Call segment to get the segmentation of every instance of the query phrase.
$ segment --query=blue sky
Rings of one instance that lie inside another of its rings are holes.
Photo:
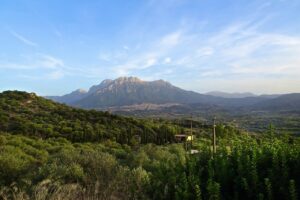
[[[151,0],[90,0],[86,1],[64,0],[2,0],[0,6],[0,91],[14,89],[32,91],[42,95],[61,95],[79,88],[87,89],[92,85],[100,83],[104,79],[109,78],[113,79],[122,76],[136,76],[146,80],[163,79],[185,89],[203,92],[218,90],[229,92],[279,93],[300,92],[300,0],[274,0],[270,1],[258,0]]]

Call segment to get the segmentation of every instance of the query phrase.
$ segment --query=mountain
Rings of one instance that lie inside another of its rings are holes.
[[[114,80],[106,80],[99,84],[91,87],[86,95],[82,98],[77,101],[72,102],[71,105],[84,108],[96,108],[101,109],[109,107],[124,106],[147,103],[148,104],[186,103],[210,102],[213,98],[215,102],[218,98],[213,96],[205,95],[190,91],[187,91],[174,86],[168,82],[162,80],[150,81],[143,81],[138,78],[134,77],[121,77]]]
[[[258,96],[254,94],[249,92],[241,93],[229,93],[218,91],[213,91],[211,92],[205,93],[206,95],[217,96],[215,97],[231,98],[238,98],[253,97]]]
[[[83,98],[88,94],[88,92],[82,89],[79,89],[74,91],[69,94],[68,94],[61,96],[48,96],[44,97],[52,100],[53,100],[57,102],[69,104],[71,104],[82,99]]]
[[[114,80],[108,79],[104,80],[100,84],[92,86],[88,91],[81,90],[77,90],[67,95],[51,97],[46,97],[58,102],[65,103],[72,106],[88,109],[110,110],[114,112],[121,111],[133,111],[137,110],[144,113],[144,111],[155,110],[156,113],[168,112],[187,113],[200,109],[202,113],[210,113],[217,110],[230,113],[242,113],[261,110],[274,112],[276,109],[285,110],[294,110],[299,108],[297,94],[279,95],[263,95],[257,96],[251,93],[233,93],[213,92],[202,94],[181,89],[164,80],[148,81],[144,81],[136,77],[121,77]]]
[[[300,111],[300,93],[291,93],[293,94],[288,94],[282,95],[278,97],[270,99],[265,100],[255,104],[252,106],[251,107],[252,110],[258,110],[277,111]]]
[[[90,88],[88,92],[90,93],[88,94],[91,94],[98,91],[99,90],[100,90],[106,87],[111,83],[114,81],[110,79],[107,79],[103,81],[98,85],[95,85]]]

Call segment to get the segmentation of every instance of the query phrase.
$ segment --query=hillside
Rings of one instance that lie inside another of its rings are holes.
[[[39,97],[33,93],[29,93],[16,91],[7,91],[0,94],[0,130],[16,134],[24,134],[40,138],[63,137],[74,142],[95,142],[104,141],[108,139],[117,141],[122,144],[132,144],[136,134],[140,137],[142,143],[150,142],[157,143],[163,143],[164,141],[171,140],[174,134],[173,129],[165,125],[151,123],[150,121],[141,120],[113,115],[107,112],[95,111],[88,111],[74,108]]]
[[[300,93],[294,93],[292,94],[288,94],[280,96],[276,98],[266,100],[258,103],[252,106],[253,111],[254,110],[258,110],[277,111],[300,111]]]
[[[38,200],[45,199],[129,199],[256,199],[273,195],[277,199],[293,199],[299,191],[300,176],[299,172],[300,144],[299,138],[288,135],[275,134],[276,130],[272,127],[263,134],[247,134],[227,124],[217,124],[216,128],[217,140],[217,152],[211,153],[211,126],[194,121],[193,128],[195,139],[192,144],[174,143],[174,134],[190,128],[190,120],[186,119],[170,121],[155,120],[141,120],[113,115],[107,112],[93,111],[74,108],[39,97],[33,93],[14,91],[7,91],[0,94],[0,199],[34,199]],[[189,149],[195,149],[198,154],[191,154]],[[285,172],[285,176],[277,176],[281,172]],[[244,187],[247,182],[248,188]]]

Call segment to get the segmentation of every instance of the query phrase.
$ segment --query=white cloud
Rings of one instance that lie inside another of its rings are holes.
[[[35,67],[27,64],[22,64],[7,62],[1,62],[0,65],[0,69],[16,70],[29,70],[34,68]]]
[[[164,64],[168,64],[171,63],[172,59],[170,57],[166,57],[163,62]]]
[[[189,47],[181,51],[180,57],[175,58],[173,62],[187,69],[191,67],[199,72],[200,76],[205,76],[218,77],[223,76],[229,78],[233,76],[241,75],[254,78],[258,76],[266,76],[266,81],[268,80],[267,76],[271,76],[275,75],[287,77],[291,77],[300,76],[300,60],[299,56],[300,52],[300,36],[293,36],[284,34],[263,32],[259,31],[259,27],[263,24],[259,21],[257,22],[247,22],[229,25],[220,31],[208,36],[204,36],[200,33],[196,34],[194,32],[194,38],[200,38],[200,41],[194,40],[188,43],[185,43],[184,47]],[[186,39],[191,36],[185,35]],[[209,68],[208,72],[205,68]]]
[[[214,53],[214,49],[210,47],[203,47],[197,50],[196,51],[196,56],[200,57],[205,56],[209,56],[213,54]]]
[[[237,74],[245,74],[249,76],[257,75],[261,76],[276,75],[283,77],[288,77],[299,76],[300,74],[300,58],[297,60],[292,60],[288,61],[277,59],[271,61],[267,60],[252,60],[247,62],[241,63],[244,65],[238,64],[240,63],[234,64],[233,63],[232,68],[231,72]]]
[[[172,49],[180,43],[180,39],[181,35],[180,31],[176,31],[169,34],[164,35],[155,42],[150,42],[141,46],[145,48],[137,48],[129,53],[124,53],[120,56],[122,52],[116,53],[111,56],[109,60],[107,58],[106,61],[111,61],[113,71],[118,75],[116,76],[121,76],[130,75],[133,71],[144,70],[152,67],[158,65],[166,64],[171,62],[171,58],[166,56]],[[102,61],[104,60],[106,54],[101,54]],[[140,47],[142,44],[137,45]],[[113,64],[112,59],[114,62]]]
[[[205,70],[200,73],[200,76],[205,77],[210,77],[212,78],[221,76],[223,74],[220,70],[216,70],[212,69],[214,70]]]
[[[38,45],[38,44],[28,39],[20,34],[16,33],[15,31],[11,30],[10,33],[16,38],[20,41],[27,45],[35,47],[39,46]]]
[[[66,75],[65,74],[62,70],[56,70],[54,71],[46,72],[42,73],[37,76],[25,74],[21,74],[17,75],[18,77],[23,78],[30,80],[57,80],[62,78]]]
[[[123,76],[130,75],[132,70],[141,70],[146,69],[156,64],[157,64],[157,60],[156,55],[149,53],[150,54],[141,55],[131,59],[126,62],[123,63],[125,64],[120,64],[116,66],[113,67],[113,69],[117,74],[119,76]]]
[[[82,71],[78,71],[76,68],[72,68],[65,66],[64,61],[51,55],[38,53],[37,54],[21,56],[22,57],[21,61],[20,59],[16,57],[16,60],[20,60],[17,62],[0,62],[0,69],[10,70],[14,70],[18,76],[24,78],[33,80],[52,79],[58,79],[62,78],[67,74],[82,73]],[[31,74],[36,74],[34,75]]]
[[[150,58],[146,60],[144,66],[144,68],[147,68],[154,65],[156,62],[156,58]]]
[[[189,85],[188,83],[183,82],[177,84],[184,88],[189,88],[195,91],[202,92],[207,92],[217,90],[228,92],[243,92],[247,91],[254,92],[257,94],[270,94],[287,93],[300,92],[299,83],[299,78],[282,78],[272,77],[267,79],[262,77],[243,78],[231,79],[226,79],[218,77],[214,79],[201,79],[195,80],[193,85]]]
[[[130,48],[126,45],[124,45],[123,48],[125,50],[130,50]]]
[[[161,43],[160,45],[167,47],[172,47],[177,45],[177,43],[178,45],[180,41],[181,33],[178,31],[171,33],[165,36],[161,39]]]
[[[42,67],[56,69],[54,68],[59,68],[64,67],[64,63],[61,59],[53,57],[54,56],[46,55],[42,54],[41,56],[41,60],[38,61],[38,62]]]
[[[61,59],[53,57],[54,56],[43,54],[35,54],[31,56],[25,56],[26,59],[24,60],[20,60],[18,63],[17,61],[13,62],[3,62],[5,61],[0,62],[0,69],[22,70],[27,70],[46,69],[54,69],[61,68],[61,69],[65,67],[65,65],[63,61]],[[18,58],[15,59],[18,60]]]
[[[271,6],[272,4],[272,3],[268,1],[263,3],[258,7],[258,10],[262,10],[266,8]]]
[[[58,70],[50,72],[47,76],[46,74],[46,78],[50,79],[54,79],[54,80],[63,78],[65,74],[64,73],[62,70]]]
[[[124,46],[121,50],[119,49],[115,51],[103,51],[98,54],[98,59],[101,61],[116,63],[114,62],[124,59],[128,56],[127,51],[130,49],[128,48],[129,49],[124,49]]]
[[[229,80],[223,83],[229,85],[230,80],[238,77],[250,80],[264,77],[265,82],[272,81],[271,79],[275,77],[282,79],[292,79],[300,75],[300,35],[292,35],[285,33],[281,33],[274,31],[268,32],[261,28],[270,20],[270,16],[265,18],[254,18],[239,22],[232,23],[208,33],[204,31],[205,27],[198,28],[197,26],[189,27],[187,23],[183,26],[166,34],[163,34],[155,40],[146,40],[129,46],[137,47],[125,52],[126,48],[119,49],[115,52],[100,55],[99,57],[108,62],[105,65],[105,69],[109,68],[111,73],[116,76],[137,75],[144,77],[151,77],[164,78],[157,75],[172,77],[173,80],[177,80],[177,77],[189,77],[191,81],[199,79],[217,79],[221,78]],[[233,85],[240,88],[238,81]],[[169,70],[166,74],[165,68]]]
[[[103,53],[103,52],[99,54],[98,58],[101,60],[106,61],[110,61],[111,59],[111,55],[108,53]]]

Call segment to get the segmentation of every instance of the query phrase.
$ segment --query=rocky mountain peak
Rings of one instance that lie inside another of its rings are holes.
[[[83,94],[87,93],[87,91],[83,89],[78,89],[76,90],[71,93]]]
[[[112,82],[114,81],[111,79],[107,79],[103,80],[100,84],[101,85],[107,85],[111,83]]]
[[[165,86],[172,86],[172,84],[168,82],[161,79],[157,80],[151,82],[162,86],[164,85]]]
[[[110,79],[106,79],[102,81],[99,85],[95,85],[91,87],[90,88],[88,92],[89,94],[90,92],[90,94],[95,92],[106,87],[114,81]]]
[[[114,80],[114,82],[118,84],[131,83],[140,83],[145,82],[140,79],[136,77],[120,77]]]

